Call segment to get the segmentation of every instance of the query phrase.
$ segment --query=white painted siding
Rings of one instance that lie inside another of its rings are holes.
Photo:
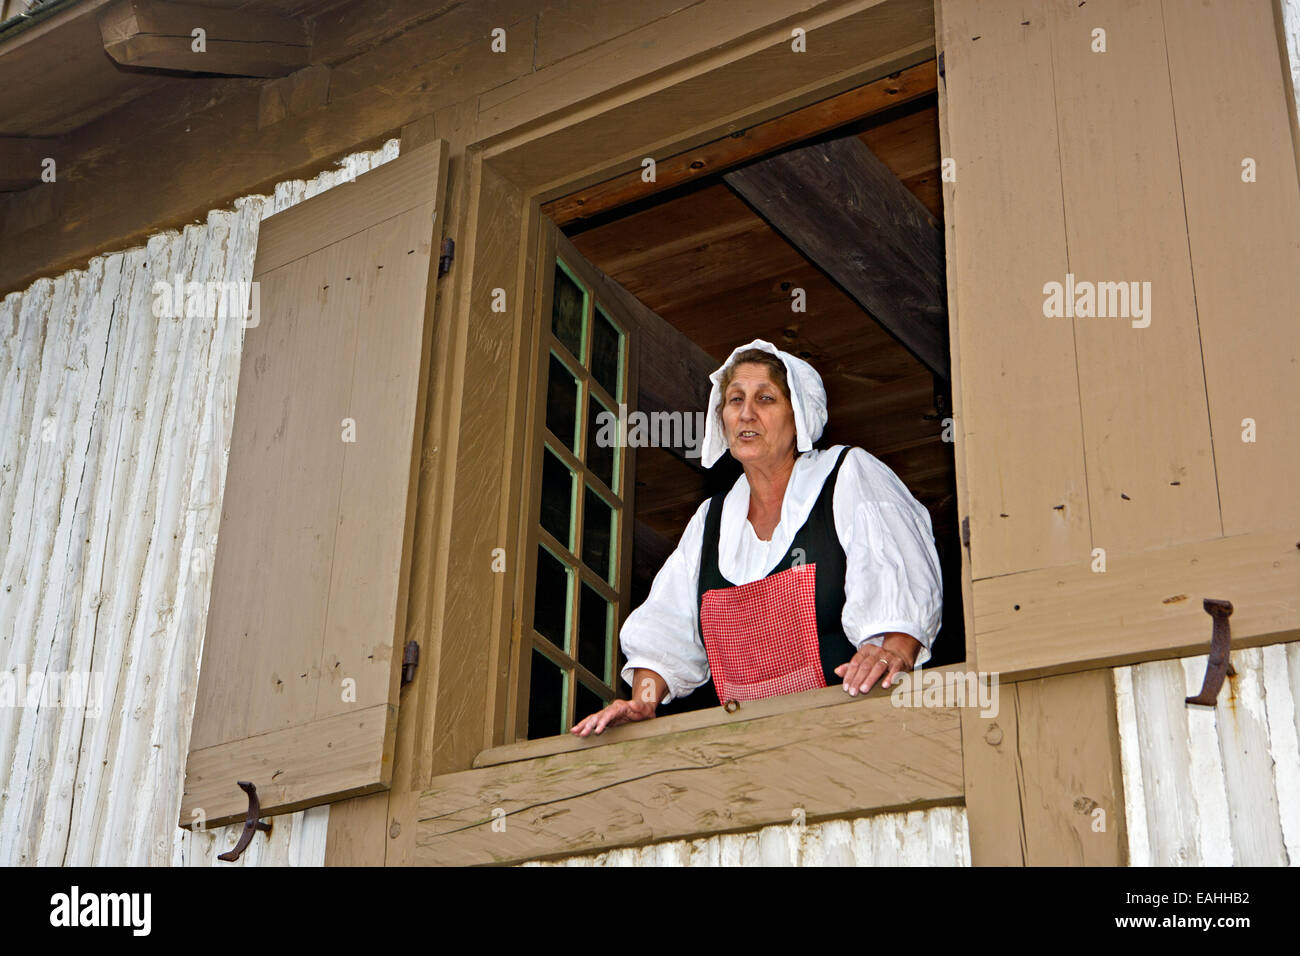
[[[1300,0],[1282,0],[1283,30],[1289,62],[1291,79],[1297,106],[1297,115],[1300,119]]]
[[[87,268],[40,281],[0,302],[0,671],[15,699],[0,702],[0,865],[201,864],[234,843],[239,827],[192,835],[177,826],[238,382],[243,329],[239,318],[156,318],[152,289],[156,281],[250,281],[261,219],[397,156],[396,139],[378,151],[351,156],[340,170],[277,186],[274,197],[247,197],[232,210],[211,212],[206,223],[150,237],[146,246],[95,258]],[[246,856],[247,862],[322,864],[328,807],[278,818],[270,840],[260,834]],[[60,698],[27,703],[28,676],[71,673],[98,675],[104,690],[98,713]]]
[[[1300,866],[1300,643],[1232,651],[1232,661],[1238,675],[1226,680],[1215,708],[1185,705],[1184,699],[1199,692],[1206,667],[1207,655],[1117,668],[1115,676],[1131,865],[1141,866],[1197,865]]]
[[[556,861],[527,861],[524,866],[970,866],[969,837],[965,807],[952,806],[818,823],[775,825],[746,833],[724,834],[687,841],[682,840],[566,858]]]

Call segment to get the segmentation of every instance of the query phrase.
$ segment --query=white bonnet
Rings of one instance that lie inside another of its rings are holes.
[[[785,366],[796,430],[796,446],[799,453],[809,451],[820,437],[827,420],[827,399],[822,379],[816,370],[806,361],[776,348],[772,343],[757,339],[734,350],[723,365],[710,375],[711,387],[706,414],[704,436],[701,451],[701,464],[708,469],[730,449],[720,414],[721,395],[720,383],[725,372],[734,362],[737,354],[750,349],[759,349],[770,353],[779,358]]]

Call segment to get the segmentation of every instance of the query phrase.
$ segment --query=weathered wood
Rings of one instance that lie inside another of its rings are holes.
[[[0,137],[0,192],[23,190],[40,184],[43,170],[43,160],[55,157],[61,143],[57,138],[47,137]]]
[[[936,63],[930,60],[758,125],[737,132],[676,155],[656,160],[656,180],[646,183],[639,168],[544,204],[541,211],[560,226],[599,214],[660,191],[703,177],[905,102],[933,93],[937,82]]]
[[[1294,595],[1300,576],[1300,555],[1294,533],[1260,533],[1204,541],[1108,560],[1105,572],[1096,573],[1086,564],[1033,571],[975,581],[974,588],[975,630],[979,666],[1009,679],[1184,655],[1206,647],[1212,622],[1201,606],[1204,597],[1230,599],[1236,607],[1230,621],[1234,648],[1293,640],[1300,629],[1300,608],[1285,595]]]
[[[99,11],[98,20],[104,51],[119,64],[139,69],[175,70],[240,76],[281,77],[307,65],[310,54],[310,35],[306,21],[300,17],[283,17],[257,11],[225,9],[153,0],[119,0]]]
[[[386,788],[391,780],[391,738],[395,727],[395,708],[382,704],[295,725],[289,728],[190,751],[186,769],[179,826],[192,826],[195,810],[201,811],[209,826],[226,825],[245,816],[249,799],[237,785],[239,779],[255,783],[264,814],[283,814],[326,802],[327,797],[345,798]]]
[[[958,806],[940,806],[927,809],[808,824],[795,815],[790,823],[774,825],[757,830],[611,850],[599,854],[526,862],[523,866],[590,866],[729,867],[768,866],[827,867],[971,866],[972,860],[968,839],[966,810]]]
[[[1024,861],[1027,866],[1062,865],[1121,866],[1127,863],[1123,784],[1113,682],[1109,670],[1095,671],[1020,683],[1014,687],[1018,733],[1015,750],[1023,828]]]
[[[1054,84],[1068,271],[1080,282],[1137,283],[1147,316],[1046,317],[1041,308],[1032,321],[1073,327],[1092,548],[1104,548],[1109,556],[1201,540],[1221,532],[1197,315],[1200,287],[1194,288],[1186,234],[1187,223],[1178,171],[1182,144],[1189,139],[1174,128],[1184,117],[1171,101],[1162,11],[1151,6],[1127,4],[1124,0],[1094,0],[1083,7],[1044,4],[1046,18],[1027,16],[1050,37],[1056,80]],[[1126,39],[1099,56],[1085,39],[1103,16],[1112,35],[1121,30]],[[1040,294],[1046,281],[1067,282],[1065,273],[1036,278]],[[1010,498],[1001,511],[1019,511],[1025,505]],[[1017,459],[1045,453],[1026,446]],[[1132,391],[1135,381],[1143,383],[1138,401]],[[1234,318],[1227,323],[1237,335],[1240,327]],[[1062,498],[1066,512],[1077,504]],[[1020,378],[1033,374],[1026,364]]]
[[[1229,677],[1214,708],[1184,705],[1183,698],[1201,687],[1207,655],[1152,662],[1114,670],[1121,736],[1131,865],[1219,866],[1238,865],[1283,865],[1300,855],[1300,749],[1297,745],[1296,699],[1300,681],[1300,643],[1234,650],[1235,676]]]
[[[651,721],[631,723],[607,729],[601,736],[582,738],[566,735],[515,742],[483,751],[476,756],[473,764],[476,768],[558,754],[583,751],[600,746],[653,737],[663,737],[682,732],[720,725],[730,725],[776,715],[808,711],[845,703],[843,687],[835,686],[814,690],[744,702],[741,709],[729,714],[720,705],[696,711],[655,718]],[[893,691],[878,686],[868,693],[868,698],[888,698]],[[925,669],[927,673],[946,673],[956,670],[956,665]]]
[[[961,793],[960,724],[955,708],[900,709],[884,698],[845,701],[839,705],[678,734],[670,738],[633,740],[596,749],[436,777],[420,798],[416,862],[424,864],[504,863],[790,822],[794,808],[803,808],[807,820],[958,801]],[[493,819],[504,820],[504,829],[493,830]]]
[[[1091,547],[1073,331],[1069,323],[1043,317],[1043,283],[1053,277],[1063,282],[1067,267],[1056,109],[1050,85],[1041,81],[1052,72],[1052,48],[1038,2],[1027,7],[1017,0],[942,0],[948,152],[956,168],[944,221],[953,223],[955,242],[948,252],[958,314],[955,345],[961,356],[961,396],[953,399],[961,414],[959,473],[967,489],[962,515],[970,520],[970,573],[977,578],[1085,560]]]
[[[1288,107],[1285,76],[1267,54],[1275,30],[1267,0],[1244,4],[1196,6],[1185,15],[1164,20],[1172,101],[1178,128],[1178,159],[1196,299],[1196,309],[1223,533],[1230,535],[1300,523],[1300,417],[1282,410],[1300,408],[1300,324],[1281,317],[1278,304],[1300,302],[1300,269],[1294,268],[1300,243],[1300,188],[1294,164],[1300,160],[1300,140],[1293,142],[1280,118],[1285,111],[1295,121],[1294,103]],[[1247,158],[1255,164],[1255,182],[1243,182]],[[1246,441],[1247,418],[1256,423],[1255,441]]]
[[[847,136],[791,150],[725,173],[722,178],[796,248],[838,282],[886,330],[944,382],[950,378],[942,234],[926,210],[856,136]]]
[[[434,143],[270,219],[261,234],[254,280],[262,286],[260,320],[245,335],[240,393],[217,557],[183,814],[201,806],[210,817],[222,814],[204,788],[240,778],[250,739],[258,742],[257,758],[286,776],[262,798],[265,811],[276,812],[278,799],[304,807],[315,784],[358,793],[389,782],[401,653],[393,651],[404,633],[406,583],[409,579],[413,515],[406,505],[418,473],[417,423],[421,423],[432,330],[425,311],[432,298],[432,233],[447,163],[445,144]],[[287,769],[301,740],[360,713],[370,713],[362,744],[379,748],[364,758],[333,750],[337,775],[323,752],[309,774],[296,776]],[[318,803],[331,797],[329,790],[314,794]]]

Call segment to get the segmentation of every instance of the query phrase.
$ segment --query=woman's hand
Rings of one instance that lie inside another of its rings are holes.
[[[619,725],[624,723],[654,718],[657,706],[654,701],[634,700],[615,700],[603,709],[589,716],[571,728],[571,733],[581,737],[586,737],[592,733],[601,734],[606,727]]]
[[[835,668],[833,672],[842,677],[844,690],[852,696],[869,691],[878,679],[883,677],[882,687],[890,687],[897,674],[913,668],[921,645],[916,639],[902,632],[892,632],[884,635],[882,646],[864,643],[850,661]]]
[[[606,727],[653,718],[656,714],[656,708],[667,692],[667,683],[659,674],[649,668],[634,668],[633,684],[638,689],[635,700],[615,700],[598,712],[589,716],[574,726],[570,732],[582,738],[592,733],[601,734]]]

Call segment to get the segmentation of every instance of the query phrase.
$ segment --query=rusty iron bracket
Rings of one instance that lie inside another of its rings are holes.
[[[245,791],[249,799],[249,806],[243,832],[234,848],[217,856],[219,860],[230,862],[237,861],[241,855],[251,843],[257,831],[263,831],[269,834],[272,829],[272,823],[258,820],[260,813],[260,805],[255,786],[252,782],[239,781],[238,786]]]
[[[1226,676],[1236,676],[1230,659],[1231,643],[1229,618],[1233,611],[1233,606],[1230,601],[1218,599],[1204,599],[1203,604],[1205,611],[1211,615],[1213,620],[1211,644],[1206,671],[1201,692],[1196,696],[1186,698],[1185,703],[1215,706],[1218,694]]]

